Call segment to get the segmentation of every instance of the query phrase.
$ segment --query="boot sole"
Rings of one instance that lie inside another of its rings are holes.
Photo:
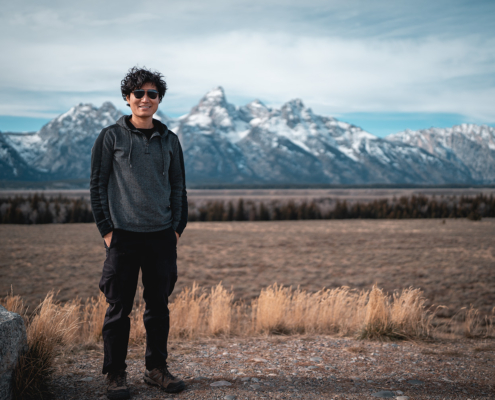
[[[148,384],[149,385],[158,387],[162,390],[168,393],[177,393],[183,391],[185,388],[185,383],[183,382],[179,383],[176,387],[166,388],[157,383],[150,378],[146,376],[144,376],[144,382]]]

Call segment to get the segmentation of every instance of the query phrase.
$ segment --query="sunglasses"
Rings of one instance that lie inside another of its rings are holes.
[[[145,93],[147,93],[148,97],[151,99],[155,99],[157,98],[159,94],[157,90],[150,90],[138,89],[131,92],[134,94],[135,98],[140,99],[144,97]]]

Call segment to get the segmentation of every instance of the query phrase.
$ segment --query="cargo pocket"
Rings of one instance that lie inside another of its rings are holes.
[[[110,263],[111,258],[110,251],[107,247],[107,258],[103,266],[102,276],[99,283],[99,287],[100,291],[104,294],[108,303],[117,303],[120,299],[120,284],[115,268],[115,266]]]
[[[170,297],[174,289],[175,285],[177,281],[178,275],[177,277],[177,272],[170,274],[168,289],[167,293],[167,297]]]

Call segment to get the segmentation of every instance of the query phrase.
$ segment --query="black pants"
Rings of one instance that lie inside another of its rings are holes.
[[[145,363],[148,370],[165,365],[167,357],[167,342],[169,331],[169,321],[168,298],[172,293],[177,279],[176,248],[177,241],[175,231],[171,228],[157,232],[131,232],[117,229],[113,231],[110,247],[106,246],[106,258],[99,287],[105,295],[109,305],[106,313],[102,332],[104,344],[104,356],[103,373],[125,369],[130,327],[129,315],[132,309],[138,281],[139,269],[142,268],[142,278],[144,289],[143,295],[146,305],[143,319],[146,332],[146,344]]]

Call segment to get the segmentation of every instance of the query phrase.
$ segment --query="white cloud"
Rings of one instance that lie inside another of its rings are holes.
[[[73,9],[60,2],[60,7],[43,8],[38,6],[20,12],[12,9],[12,18],[0,17],[0,43],[8,57],[0,66],[0,89],[12,95],[0,100],[0,114],[41,116],[64,110],[78,102],[100,103],[104,100],[113,100],[123,109],[123,103],[119,98],[119,84],[128,68],[137,64],[157,69],[165,75],[170,88],[162,107],[163,111],[175,114],[185,112],[210,88],[223,85],[228,97],[248,99],[259,98],[275,106],[297,96],[318,112],[329,114],[352,112],[443,112],[464,114],[486,121],[495,121],[495,111],[491,105],[495,94],[495,39],[492,33],[482,36],[477,32],[455,36],[446,28],[449,35],[431,34],[435,30],[425,21],[421,27],[431,33],[425,36],[411,35],[412,27],[399,19],[387,18],[363,3],[364,11],[342,7],[339,2],[315,2],[313,9],[298,7],[299,2],[281,3],[242,2],[238,7],[222,7],[222,2],[204,3],[178,2],[165,6],[147,1],[133,14],[128,9],[137,3],[107,3],[95,8]],[[335,12],[334,24],[327,28],[330,10]],[[484,76],[492,82],[479,85],[479,76]],[[420,14],[416,11],[409,22],[418,20]],[[384,31],[397,33],[395,37],[384,35]],[[314,14],[320,9],[323,23]],[[397,11],[387,11],[396,18]],[[10,34],[15,25],[17,34]]]

